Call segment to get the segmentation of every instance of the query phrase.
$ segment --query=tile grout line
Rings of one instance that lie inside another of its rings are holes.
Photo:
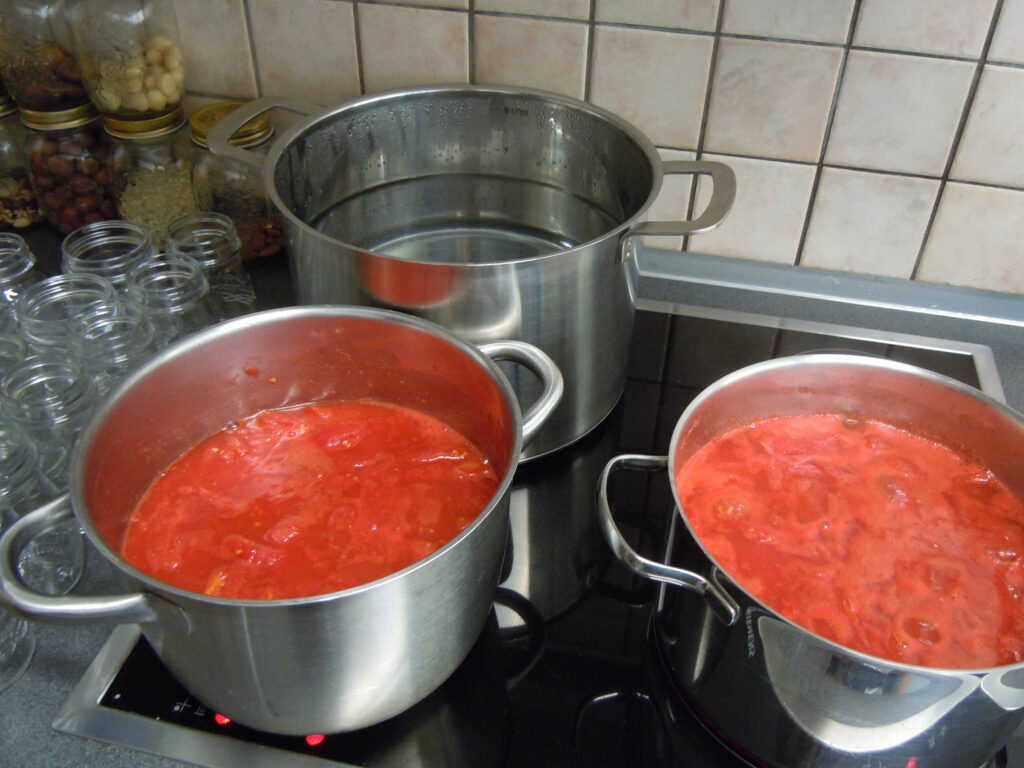
[[[263,89],[262,80],[254,34],[249,0],[242,0],[243,17],[246,28],[246,35],[249,47],[249,54],[252,65],[258,99],[264,96]]]
[[[466,16],[467,20],[467,79],[470,84],[476,83],[476,47],[475,24],[476,17],[475,0],[467,0]]]
[[[360,3],[353,0],[352,5],[353,40],[356,65],[357,87],[361,96],[366,94],[365,84],[361,32],[361,24],[359,8]]]
[[[725,5],[728,0],[721,0],[716,19],[704,99],[700,124],[695,152],[695,159],[699,161],[703,158],[707,126],[715,78],[717,73],[721,39],[721,31],[724,23]],[[697,176],[692,176],[690,180],[690,188],[686,212],[686,218],[692,221],[696,204]],[[691,235],[683,236],[680,251],[688,251]]]
[[[794,257],[793,266],[800,266],[803,256],[810,224],[815,206],[825,165],[825,159],[841,92],[856,30],[860,16],[862,0],[855,0],[838,73],[817,163],[816,164],[806,211]]]
[[[589,4],[587,24],[587,44],[584,77],[583,100],[589,102],[591,97],[594,55],[595,33],[596,4],[597,0],[590,0]]]
[[[947,158],[935,197],[909,278],[911,280],[916,280],[922,266],[925,253],[949,179],[968,119],[972,110],[981,78],[988,59],[988,55],[1005,0],[997,0],[983,46],[975,66],[975,70]]]

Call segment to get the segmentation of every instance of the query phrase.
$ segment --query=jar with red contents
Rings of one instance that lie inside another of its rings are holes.
[[[64,235],[86,224],[116,218],[117,214],[107,163],[110,150],[109,140],[99,122],[97,113],[91,104],[73,109],[56,112],[37,112],[22,109],[22,121],[29,130],[27,149],[29,174],[40,208],[50,224]]]

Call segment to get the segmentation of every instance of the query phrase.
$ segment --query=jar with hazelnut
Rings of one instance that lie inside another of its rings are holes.
[[[72,53],[65,16],[65,0],[0,0],[0,76],[18,108],[46,111],[71,109],[89,102],[89,97],[83,85],[80,71]]]
[[[213,211],[226,215],[233,221],[241,244],[241,256],[243,261],[276,256],[283,252],[284,240],[283,218],[265,195],[260,167],[217,155],[206,150],[208,132],[224,117],[244,103],[240,101],[224,101],[207,105],[192,112],[189,119],[192,141],[201,149],[197,154],[193,176],[193,184],[197,202],[202,210]],[[273,137],[274,129],[268,115],[264,113],[244,125],[229,140],[232,145],[258,151]]]
[[[148,129],[149,121],[125,122],[104,118],[106,129],[112,140],[112,149],[109,164],[117,208],[122,218],[142,225],[147,229],[157,250],[162,248],[167,227],[175,219],[198,210],[192,186],[193,165],[196,151],[189,138],[183,117],[176,125]]]
[[[75,109],[56,112],[41,112],[21,110],[22,122],[29,129],[26,149],[29,177],[42,213],[61,234],[68,234],[82,225],[118,217],[107,165],[111,148],[109,139],[101,127],[97,113],[90,103]]]
[[[174,6],[170,0],[68,0],[67,15],[74,54],[81,70],[83,82],[93,102],[105,117],[121,121],[152,120],[175,114],[180,118],[185,90],[185,71]]]

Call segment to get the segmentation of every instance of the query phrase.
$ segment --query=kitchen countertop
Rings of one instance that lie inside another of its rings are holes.
[[[803,269],[692,254],[643,249],[637,254],[641,269],[640,306],[650,310],[683,313],[688,306],[738,311],[777,318],[851,326],[989,345],[998,366],[1007,403],[1024,411],[1024,297]],[[172,768],[180,762],[53,731],[50,724],[112,630],[101,626],[64,627],[39,624],[35,657],[25,675],[0,695],[0,766],[7,768],[57,768],[89,766],[108,768]],[[251,265],[250,270],[264,308],[287,304],[291,292],[281,264]],[[76,591],[87,595],[112,589],[112,568],[90,547],[85,576]],[[41,264],[53,266],[54,239],[43,234],[31,240]]]

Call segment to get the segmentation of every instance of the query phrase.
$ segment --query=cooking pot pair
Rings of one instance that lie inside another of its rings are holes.
[[[564,400],[525,451],[527,459],[551,452],[585,435],[611,411],[624,389],[636,299],[635,243],[641,236],[692,235],[718,226],[734,202],[735,179],[730,167],[717,162],[663,162],[648,138],[620,117],[587,103],[549,93],[501,87],[459,85],[418,88],[373,95],[326,110],[267,98],[240,107],[211,129],[207,142],[214,153],[262,166],[266,194],[283,215],[292,280],[299,303],[362,305],[400,310],[434,321],[473,343],[513,338],[539,347],[555,361],[565,379]],[[642,222],[667,174],[707,175],[714,190],[705,211],[692,221]],[[231,145],[230,136],[254,117],[276,107],[307,114],[279,137],[264,157]],[[521,403],[533,402],[539,391],[537,380],[521,370],[505,370]]]
[[[697,539],[687,517],[675,479],[681,466],[700,448],[728,429],[767,418],[836,412],[904,427],[950,446],[962,447],[988,467],[1017,495],[1024,498],[1024,417],[982,393],[955,380],[905,364],[865,356],[820,354],[778,359],[735,371],[704,390],[682,414],[672,435],[668,456],[621,455],[608,462],[599,482],[599,520],[606,539],[617,556],[638,575],[674,586],[662,587],[652,625],[656,643],[675,687],[690,706],[738,752],[771,767],[874,768],[971,768],[985,764],[1018,728],[1024,715],[1024,663],[974,670],[936,669],[898,663],[856,652],[820,637],[777,614],[737,584]],[[623,469],[668,471],[677,508],[666,547],[668,564],[644,558],[631,548],[614,524],[608,492],[610,474]]]
[[[524,445],[535,436],[562,396],[562,378],[550,358],[535,347],[518,341],[488,343],[478,349],[432,323],[405,314],[358,307],[299,307],[256,313],[206,329],[163,351],[109,394],[86,426],[73,453],[69,493],[18,520],[0,539],[0,580],[4,602],[31,618],[64,623],[91,622],[137,623],[170,672],[206,705],[249,727],[281,734],[331,733],[359,728],[385,720],[426,697],[456,669],[476,641],[491,610],[508,536],[509,488]],[[265,409],[333,399],[364,397],[406,406],[439,418],[469,438],[488,458],[502,482],[488,504],[464,531],[434,554],[386,578],[337,593],[295,599],[259,601],[211,597],[174,588],[130,566],[118,553],[132,508],[158,473],[182,452],[224,425]],[[17,552],[36,534],[73,514],[126,586],[123,595],[52,597],[32,593],[16,577]],[[524,413],[495,360],[526,366],[543,384],[543,393]]]

